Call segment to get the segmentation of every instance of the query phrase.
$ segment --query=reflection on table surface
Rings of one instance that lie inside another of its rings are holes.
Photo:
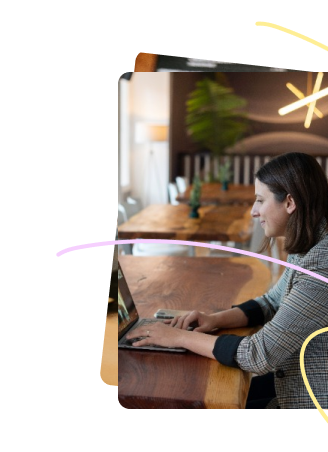
[[[270,271],[259,259],[239,257],[235,258],[179,257],[148,257],[120,256],[120,262],[138,310],[141,317],[152,317],[157,310],[162,308],[187,310],[198,309],[209,313],[228,308],[261,294],[267,290],[270,282]],[[240,370],[226,367],[213,360],[188,352],[183,356],[167,352],[153,352],[137,350],[119,350],[119,400],[124,407],[131,408],[244,408],[250,383],[250,375]],[[238,329],[222,331],[242,335],[252,334],[257,330],[253,328]]]

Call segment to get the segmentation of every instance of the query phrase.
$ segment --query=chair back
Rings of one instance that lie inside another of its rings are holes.
[[[186,177],[179,176],[177,177],[176,178],[176,182],[177,188],[179,192],[180,193],[181,193],[185,192],[189,184],[188,178]]]
[[[142,211],[142,205],[140,200],[136,198],[135,199],[130,197],[128,197],[126,201],[121,202],[121,206],[123,206],[125,210],[127,218],[128,219],[130,219],[133,215],[137,214],[141,209]]]
[[[178,205],[179,203],[176,199],[177,195],[178,197],[178,192],[177,185],[174,183],[170,182],[168,185],[168,189],[169,197],[170,204],[174,205]]]
[[[118,207],[118,225],[122,224],[123,223],[128,221],[127,213],[126,212],[125,207],[121,204],[119,202]]]
[[[126,200],[127,203],[132,204],[138,206],[139,210],[141,210],[143,208],[141,199],[139,198],[134,198],[130,196],[128,196]]]
[[[119,203],[118,206],[118,226],[128,221],[128,219],[126,211],[123,205]],[[122,245],[118,245],[118,250],[119,254],[132,254],[132,245],[130,244],[124,244]]]

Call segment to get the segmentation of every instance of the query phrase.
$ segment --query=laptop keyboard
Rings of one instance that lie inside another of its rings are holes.
[[[137,326],[137,327],[144,326],[150,324],[163,321],[160,319],[144,319],[139,322]],[[134,338],[129,340],[125,337],[122,343],[132,344],[133,343],[141,340],[147,338],[145,337],[140,337]],[[168,347],[157,346],[159,345],[154,345],[154,347],[159,348],[166,348]],[[133,327],[132,330],[134,329]]]

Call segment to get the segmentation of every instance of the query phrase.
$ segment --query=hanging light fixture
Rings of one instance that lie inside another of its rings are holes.
[[[287,83],[286,85],[289,90],[299,99],[304,99],[305,95],[292,84],[291,83]],[[322,117],[323,119],[323,113],[316,107],[314,107],[314,114],[321,119]],[[311,104],[307,104],[308,107]]]
[[[279,109],[278,112],[280,115],[284,115],[304,106],[308,107],[307,115],[306,116],[304,126],[305,128],[309,128],[312,120],[313,114],[315,114],[320,118],[324,117],[322,113],[316,106],[316,101],[321,98],[328,95],[328,88],[321,90],[320,89],[323,77],[323,72],[318,72],[316,80],[313,89],[312,94],[310,94],[311,87],[310,78],[308,74],[308,92],[306,96],[297,88],[291,83],[287,83],[287,87],[299,100]]]
[[[312,101],[309,105],[305,121],[304,126],[305,128],[309,128],[312,120],[313,115],[316,102],[317,101]],[[323,75],[322,71],[321,73],[320,71],[317,75],[316,81],[313,90],[313,94],[318,93],[320,89],[322,81]]]

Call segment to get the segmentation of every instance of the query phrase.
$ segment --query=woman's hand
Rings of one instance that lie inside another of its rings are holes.
[[[139,337],[143,337],[143,339],[139,341],[133,343],[132,345],[136,347],[146,345],[157,345],[165,347],[172,347],[176,348],[180,347],[184,347],[184,340],[186,335],[190,335],[188,331],[182,331],[181,329],[173,328],[159,321],[136,328],[133,330],[126,336],[128,340],[135,339]]]
[[[214,345],[217,339],[215,335],[202,334],[218,328],[234,328],[248,325],[248,318],[241,309],[235,308],[228,310],[209,315],[203,313],[198,311],[192,311],[186,315],[162,322],[158,322],[147,324],[133,330],[127,335],[127,339],[130,340],[142,337],[140,341],[134,342],[132,345],[136,347],[144,345],[157,345],[165,347],[185,348],[193,352],[209,358],[215,359],[213,352]],[[187,328],[196,321],[198,326],[192,331],[187,331]]]
[[[211,359],[215,359],[212,351],[216,340],[216,336],[205,334],[199,331],[200,328],[211,329],[209,320],[206,324],[206,317],[211,317],[200,313],[194,314],[191,311],[190,316],[186,323],[197,317],[203,325],[197,328],[198,332],[185,330],[178,327],[174,327],[163,322],[157,322],[136,328],[127,335],[127,339],[130,340],[142,337],[139,341],[133,342],[133,346],[136,347],[143,345],[159,345],[163,347],[184,348],[193,352]]]
[[[180,317],[176,317],[172,320],[168,321],[165,321],[165,323],[169,323],[172,327],[176,327],[176,328],[185,330],[192,326],[197,325],[194,329],[195,332],[209,332],[217,328],[217,318],[213,315],[207,315],[201,312],[197,311],[192,311],[185,315]]]

